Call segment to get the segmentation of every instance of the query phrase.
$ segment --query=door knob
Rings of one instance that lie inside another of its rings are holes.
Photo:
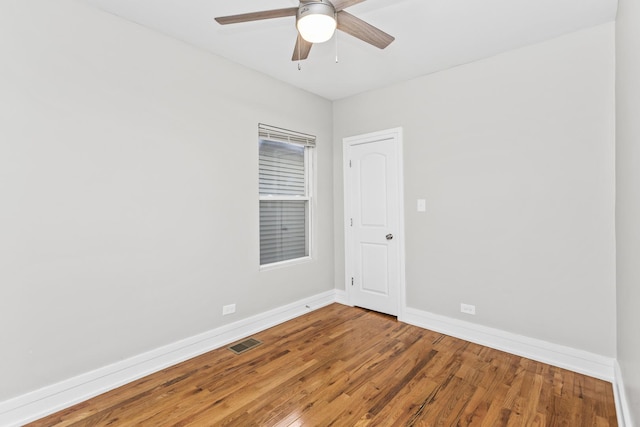
[[[392,240],[393,238],[393,234],[388,234],[385,236],[387,240]]]

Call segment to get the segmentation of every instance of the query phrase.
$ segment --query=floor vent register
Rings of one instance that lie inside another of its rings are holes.
[[[245,340],[228,347],[229,349],[236,354],[240,354],[245,352],[263,343],[255,338],[250,338]]]

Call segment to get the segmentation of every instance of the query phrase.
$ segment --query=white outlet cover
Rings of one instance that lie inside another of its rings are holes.
[[[469,314],[471,315],[475,315],[475,306],[473,305],[461,303],[460,311],[463,313]]]
[[[424,199],[417,199],[417,211],[420,212],[425,212],[426,210],[426,200]]]

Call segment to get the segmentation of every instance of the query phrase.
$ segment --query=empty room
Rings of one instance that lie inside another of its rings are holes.
[[[640,426],[640,166],[640,4],[633,0],[446,0],[162,0],[0,0],[0,426],[168,425],[307,426],[403,425],[428,426]]]

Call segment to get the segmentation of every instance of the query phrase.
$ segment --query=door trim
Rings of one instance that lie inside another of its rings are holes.
[[[350,218],[352,218],[352,210],[350,197],[351,191],[351,184],[349,178],[349,163],[348,154],[350,146],[378,141],[382,139],[392,139],[396,150],[398,178],[397,182],[398,202],[397,208],[399,229],[397,235],[399,251],[398,258],[398,266],[397,313],[398,320],[402,321],[405,317],[406,301],[405,278],[405,237],[404,214],[404,180],[403,157],[403,131],[401,127],[343,138],[343,181],[344,215],[345,272],[344,281],[348,304],[353,307],[351,285],[352,270],[354,265],[353,254],[353,230],[350,224]]]

